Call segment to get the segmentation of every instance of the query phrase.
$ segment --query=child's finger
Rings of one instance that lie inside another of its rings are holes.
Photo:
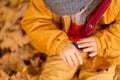
[[[85,53],[90,52],[94,52],[94,50],[95,52],[94,47],[86,47],[88,48],[83,48],[83,52],[87,52]]]
[[[68,65],[68,63],[65,57],[66,56],[61,55],[61,57],[65,64]]]
[[[92,46],[92,43],[88,42],[82,44],[78,44],[78,48],[83,48]]]
[[[70,55],[68,54],[66,55],[65,55],[67,62],[69,66],[73,66],[74,64],[72,60]]]
[[[92,51],[89,55],[89,57],[92,57],[96,56],[96,52],[94,51],[93,53]]]

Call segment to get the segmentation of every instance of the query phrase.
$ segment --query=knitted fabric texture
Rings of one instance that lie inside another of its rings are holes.
[[[43,0],[46,6],[53,12],[59,15],[71,15],[81,11],[83,9],[87,6],[90,5],[93,0]]]

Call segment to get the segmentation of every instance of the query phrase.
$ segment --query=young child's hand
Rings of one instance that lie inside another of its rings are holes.
[[[66,65],[71,66],[77,66],[83,63],[81,54],[80,53],[76,47],[71,43],[69,43],[65,45],[60,52],[60,55],[62,59],[66,64]]]
[[[81,39],[77,42],[78,46],[78,48],[82,48],[83,50],[83,52],[90,53],[89,56],[90,57],[94,57],[97,53],[97,46],[96,39],[93,37],[90,37]]]

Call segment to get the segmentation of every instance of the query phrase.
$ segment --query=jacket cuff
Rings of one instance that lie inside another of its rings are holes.
[[[61,50],[67,43],[72,42],[69,40],[65,40],[63,41],[57,46],[56,50],[56,54],[59,55]]]

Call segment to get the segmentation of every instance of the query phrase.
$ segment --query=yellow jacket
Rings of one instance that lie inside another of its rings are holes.
[[[52,55],[59,54],[59,53],[61,49],[66,43],[70,42],[69,37],[68,39],[67,33],[70,27],[71,20],[70,16],[66,17],[59,16],[50,11],[45,5],[44,6],[43,0],[31,0],[30,3],[28,10],[22,21],[22,26],[25,31],[30,38],[31,40],[31,44],[39,51],[45,53],[49,55]],[[98,46],[98,56],[107,57],[108,59],[112,59],[118,57],[120,54],[120,0],[112,0],[111,4],[110,5],[107,9],[102,17],[99,21],[97,25],[96,29],[93,35],[96,38]]]

